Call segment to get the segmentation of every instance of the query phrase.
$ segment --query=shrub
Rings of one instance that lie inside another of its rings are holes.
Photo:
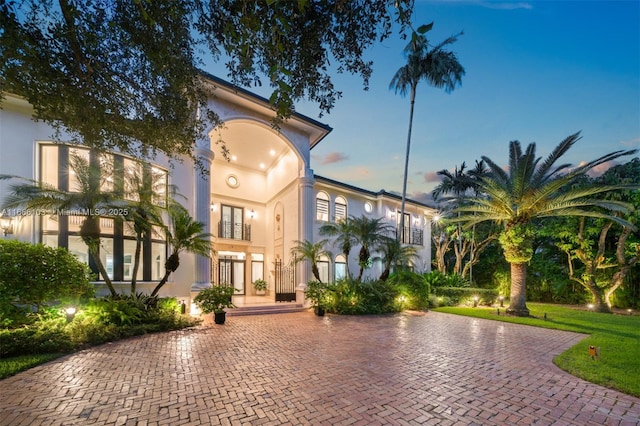
[[[63,248],[54,248],[39,244],[35,245],[13,240],[0,240],[0,316],[13,319],[27,311],[23,308],[30,306],[40,307],[47,303],[56,301],[61,302],[77,301],[82,298],[92,295],[94,290],[89,282],[90,272],[87,266]]]
[[[436,270],[429,272],[424,274],[424,278],[429,285],[431,289],[438,287],[470,287],[470,283],[469,280],[457,274],[444,274]]]
[[[341,314],[378,314],[390,312],[395,312],[399,310],[395,303],[395,298],[398,294],[395,286],[387,281],[361,281],[345,278],[328,287],[327,293],[325,297],[325,309],[329,312]]]
[[[422,310],[428,308],[429,304],[430,285],[424,275],[407,270],[400,270],[390,275],[389,282],[394,285],[399,296],[404,297],[400,303],[399,310],[405,309]]]
[[[471,288],[451,287],[442,287],[434,290],[435,295],[438,297],[448,298],[450,305],[467,304],[473,304],[473,298],[476,296],[480,297],[478,303],[482,305],[491,305],[498,299],[498,291],[494,289]]]

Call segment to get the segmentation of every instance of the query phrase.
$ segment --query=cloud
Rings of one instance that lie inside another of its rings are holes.
[[[415,201],[430,205],[434,204],[434,201],[432,196],[430,192],[424,192],[416,191],[409,195],[408,198]]]
[[[432,172],[427,172],[422,174],[423,178],[423,182],[429,183],[430,182],[438,182],[438,184],[441,180],[441,178],[436,172],[430,171]]]
[[[320,164],[325,165],[337,163],[348,160],[349,158],[348,154],[337,152],[331,152],[324,156],[324,158],[320,158]]]
[[[640,147],[640,138],[636,138],[628,141],[622,141],[620,142],[623,146],[631,148],[636,148]]]
[[[614,160],[613,160],[601,164],[593,168],[587,172],[587,175],[593,178],[596,177],[600,176],[604,173],[610,168],[619,165],[620,163]],[[579,165],[584,165],[585,163],[583,162]]]

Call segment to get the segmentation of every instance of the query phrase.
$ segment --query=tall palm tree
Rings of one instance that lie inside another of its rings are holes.
[[[446,46],[454,43],[462,32],[452,36],[430,49],[428,41],[424,34],[432,29],[433,23],[421,26],[418,30],[413,32],[410,43],[405,47],[404,52],[408,62],[396,72],[391,81],[390,88],[404,97],[409,90],[410,96],[410,116],[406,148],[401,207],[400,229],[404,230],[406,194],[413,116],[417,86],[420,81],[424,79],[430,85],[436,88],[444,88],[447,93],[453,91],[457,85],[461,83],[461,78],[465,74],[465,70],[459,62],[455,53],[445,50]]]
[[[180,264],[179,254],[183,252],[189,252],[206,257],[210,257],[212,253],[211,239],[212,235],[204,232],[205,226],[203,223],[194,220],[183,206],[175,201],[171,201],[168,207],[170,226],[166,228],[166,239],[172,250],[171,254],[167,259],[165,263],[165,274],[152,292],[150,296],[156,296],[160,290],[166,283],[171,273],[175,272]]]
[[[350,274],[348,262],[349,255],[353,246],[356,242],[351,218],[346,218],[340,221],[327,223],[321,226],[319,230],[319,235],[326,236],[337,237],[333,244],[339,247],[339,248],[345,257],[345,264],[347,277],[350,277]]]
[[[503,228],[499,237],[506,261],[510,264],[511,276],[510,305],[506,312],[522,316],[529,316],[529,311],[526,305],[526,266],[533,254],[534,220],[548,217],[575,216],[607,218],[625,226],[636,227],[622,219],[606,212],[618,212],[627,211],[632,207],[624,202],[595,198],[599,194],[631,188],[623,185],[592,185],[587,187],[573,186],[585,173],[597,166],[622,156],[632,154],[637,151],[616,151],[574,168],[569,164],[556,165],[557,161],[580,139],[579,132],[564,139],[542,163],[540,158],[536,158],[535,143],[531,143],[523,153],[519,141],[510,142],[509,171],[505,170],[486,156],[482,158],[489,168],[489,173],[481,178],[478,183],[479,192],[484,195],[470,198],[456,210],[464,214],[458,220],[465,222],[467,226],[486,221],[498,222]]]
[[[360,217],[352,217],[351,222],[353,229],[353,233],[356,243],[361,245],[359,253],[358,261],[360,269],[357,280],[361,280],[365,268],[369,267],[371,260],[371,252],[375,250],[378,246],[393,231],[393,227],[382,220],[384,218],[370,219],[363,215]]]
[[[328,241],[324,240],[319,241],[316,243],[312,243],[306,240],[304,241],[297,240],[291,250],[291,254],[296,262],[307,260],[311,263],[312,273],[315,278],[318,282],[322,282],[317,264],[323,256],[332,257],[331,253],[324,248]]]
[[[82,221],[79,232],[80,237],[87,247],[89,255],[93,259],[111,294],[115,296],[117,293],[100,258],[100,216],[95,213],[103,209],[109,211],[108,207],[122,206],[121,200],[114,191],[105,190],[107,178],[111,177],[108,167],[100,162],[97,153],[91,152],[88,159],[79,154],[69,154],[70,169],[75,175],[76,187],[68,190],[61,190],[46,183],[38,181],[23,179],[24,183],[15,184],[11,186],[11,193],[4,201],[4,207],[23,207],[31,209],[39,209],[52,211],[63,210],[71,212],[76,211],[83,215]],[[1,176],[6,179],[11,176]]]
[[[383,261],[385,267],[379,278],[382,282],[387,280],[393,267],[401,266],[405,266],[411,263],[412,260],[416,258],[417,254],[417,249],[413,246],[402,245],[396,238],[385,238],[379,248],[381,255],[379,259]]]

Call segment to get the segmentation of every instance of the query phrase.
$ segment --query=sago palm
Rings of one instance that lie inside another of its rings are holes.
[[[375,250],[393,230],[392,226],[384,222],[382,218],[371,219],[364,216],[358,217],[351,217],[351,224],[356,244],[361,245],[358,257],[359,273],[357,280],[361,280],[363,274],[365,269],[370,266],[371,258],[371,252]]]
[[[509,170],[505,170],[489,158],[482,157],[490,172],[478,180],[478,189],[482,195],[468,199],[466,204],[456,209],[464,215],[457,219],[463,221],[468,226],[486,221],[492,221],[503,225],[499,240],[511,269],[510,304],[506,312],[528,317],[529,311],[526,305],[526,267],[533,255],[534,220],[547,217],[580,216],[608,218],[626,226],[634,226],[609,212],[627,211],[631,208],[628,204],[613,200],[597,199],[598,194],[630,188],[622,185],[592,185],[588,187],[573,186],[583,175],[597,166],[625,155],[631,155],[636,151],[616,151],[574,168],[569,164],[555,164],[580,138],[579,132],[564,139],[544,161],[536,156],[535,143],[531,143],[523,153],[519,141],[510,142]]]
[[[419,27],[418,32],[413,31],[411,40],[404,50],[407,63],[396,72],[391,81],[390,88],[403,96],[410,92],[410,116],[406,148],[401,207],[400,230],[404,229],[407,177],[408,179],[408,167],[416,92],[418,84],[421,80],[425,80],[428,84],[436,88],[444,88],[447,93],[453,91],[457,85],[461,83],[461,78],[465,74],[465,70],[459,62],[455,53],[445,50],[446,46],[455,42],[462,33],[452,36],[430,49],[428,41],[424,34],[432,29],[433,23]]]
[[[391,238],[385,238],[379,248],[381,255],[378,259],[382,261],[384,265],[384,269],[379,278],[382,281],[386,281],[390,274],[392,268],[400,266],[408,266],[417,256],[417,251],[414,246],[402,245],[397,239]]]
[[[160,290],[166,283],[171,273],[175,272],[180,265],[180,261],[179,257],[182,252],[187,252],[206,257],[210,257],[212,253],[212,248],[211,241],[212,235],[204,232],[205,226],[203,223],[196,221],[192,218],[186,208],[173,200],[168,207],[170,226],[166,228],[166,238],[167,242],[171,248],[171,254],[167,259],[165,263],[165,274],[152,292],[150,296],[156,296]]]
[[[336,237],[333,244],[339,248],[345,257],[345,265],[347,276],[350,277],[348,262],[349,255],[353,246],[356,242],[351,218],[346,218],[337,222],[326,223],[320,227],[319,232],[320,235],[325,236]]]
[[[328,241],[326,240],[322,240],[315,243],[312,243],[306,240],[304,241],[297,240],[291,250],[291,254],[296,263],[306,260],[310,262],[313,275],[318,282],[322,282],[317,264],[324,256],[332,257],[331,253],[324,248]]]

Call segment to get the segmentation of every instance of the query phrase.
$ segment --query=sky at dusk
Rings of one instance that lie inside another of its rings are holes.
[[[407,193],[410,198],[425,202],[438,181],[437,170],[452,169],[465,161],[470,168],[484,155],[499,164],[508,164],[508,141],[519,140],[524,146],[536,142],[537,157],[546,157],[561,140],[580,130],[583,138],[562,158],[567,162],[578,164],[617,150],[640,148],[640,1],[422,1],[416,0],[415,25],[435,22],[427,37],[435,45],[452,34],[464,31],[463,35],[449,48],[455,52],[466,71],[462,84],[449,94],[421,82],[417,91]],[[318,119],[318,109],[310,103],[298,103],[297,111],[331,126],[333,130],[312,152],[312,166],[315,173],[372,191],[384,190],[401,193],[405,151],[409,117],[409,101],[388,88],[392,75],[405,63],[402,51],[407,42],[396,35],[367,51],[366,57],[375,63],[369,91],[363,91],[360,77],[337,74],[334,83],[344,94],[330,113]],[[220,63],[205,70],[227,79]],[[248,89],[268,98],[270,91],[264,87]]]

